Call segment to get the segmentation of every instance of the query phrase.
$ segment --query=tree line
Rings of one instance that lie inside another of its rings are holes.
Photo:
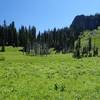
[[[100,14],[95,14],[97,15],[86,16],[82,15],[78,16],[76,16],[71,25],[68,29],[68,27],[66,27],[59,29],[53,28],[55,29],[48,29],[48,30],[41,33],[40,31],[36,35],[36,28],[35,26],[31,26],[27,27],[26,26],[22,26],[18,29],[16,28],[15,23],[13,20],[8,26],[5,20],[3,24],[4,25],[0,25],[0,46],[2,46],[2,47],[1,51],[5,51],[5,46],[22,47],[23,47],[23,49],[22,51],[29,54],[31,51],[34,55],[39,54],[48,54],[49,52],[48,50],[53,47],[56,52],[56,53],[63,52],[61,53],[73,52],[75,47],[74,46],[75,41],[76,41],[82,32],[86,30],[91,30],[96,29],[99,25],[100,27]]]
[[[34,51],[34,52],[37,51],[36,48],[39,49],[43,48],[41,49],[48,52],[47,47],[48,49],[53,48],[57,51],[55,52],[60,52],[62,51],[64,53],[72,51],[74,47],[74,43],[75,41],[78,37],[78,36],[74,31],[67,27],[61,29],[57,29],[55,28],[51,30],[45,31],[43,33],[39,32],[40,33],[36,34],[36,27],[34,26],[30,27],[32,26],[26,27],[27,26],[22,26],[18,29],[16,29],[15,23],[14,21],[8,25],[7,26],[6,21],[4,21],[3,25],[0,25],[0,44],[2,47],[2,51],[4,51],[4,46],[23,47],[23,51],[26,52],[30,53],[33,48],[35,48]],[[41,52],[43,52],[42,50]]]

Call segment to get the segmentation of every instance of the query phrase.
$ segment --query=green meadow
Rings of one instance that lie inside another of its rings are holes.
[[[100,57],[96,57],[77,59],[72,58],[72,54],[53,54],[46,56],[31,56],[23,55],[23,53],[19,51],[21,49],[19,48],[6,47],[6,52],[2,53],[0,53],[0,100],[100,100]]]

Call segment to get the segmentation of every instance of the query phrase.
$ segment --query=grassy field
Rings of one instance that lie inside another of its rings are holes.
[[[7,47],[5,53],[0,53],[0,60],[1,58],[0,65],[0,100],[100,100],[100,57],[84,58],[77,60],[79,59],[74,59],[71,54],[67,54],[65,55],[61,54],[44,56],[36,56],[38,57],[31,56],[27,56],[18,51],[20,49],[18,48]]]

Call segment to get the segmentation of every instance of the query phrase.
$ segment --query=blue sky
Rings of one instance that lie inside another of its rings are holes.
[[[38,32],[39,30],[43,32],[45,30],[51,29],[55,27],[57,28],[61,28],[67,26],[69,26],[73,20],[76,15],[84,14],[87,15],[98,13],[100,13],[100,0],[0,0],[0,24],[4,23],[3,22],[3,20],[7,20],[5,21],[9,24],[11,21],[15,21],[16,25],[17,29],[18,28],[22,25],[27,25],[25,26],[32,25],[36,26]]]

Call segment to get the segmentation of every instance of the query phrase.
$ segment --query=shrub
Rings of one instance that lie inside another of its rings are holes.
[[[92,57],[92,53],[90,52],[88,56],[88,57]]]
[[[57,83],[56,85],[55,83],[54,88],[57,92],[58,88]]]
[[[95,56],[93,57],[98,56],[98,47],[97,49],[94,45],[93,52],[93,56]]]
[[[61,85],[60,91],[63,92],[65,90],[65,86],[63,85]]]
[[[3,45],[1,49],[1,52],[5,52],[5,46]]]
[[[0,61],[5,61],[5,57],[1,56],[0,59]]]

